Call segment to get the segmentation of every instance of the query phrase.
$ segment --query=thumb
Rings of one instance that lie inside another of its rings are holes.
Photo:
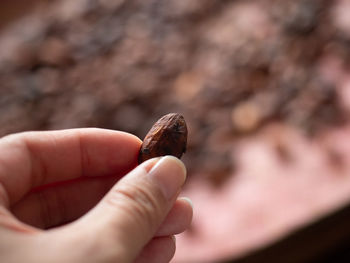
[[[121,262],[129,262],[136,258],[143,248],[153,237],[173,205],[181,189],[186,177],[186,170],[184,164],[177,158],[169,156],[152,159],[141,164],[124,177],[113,187],[96,207],[82,220],[89,224],[89,229],[105,249],[112,248],[111,255],[117,253]]]

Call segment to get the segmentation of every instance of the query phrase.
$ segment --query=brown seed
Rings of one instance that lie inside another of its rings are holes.
[[[146,160],[159,156],[170,155],[176,156],[177,158],[181,158],[182,154],[186,151],[187,137],[187,128],[186,123],[183,116],[177,113],[171,113],[164,116],[157,121],[153,126],[145,137],[141,146],[138,160],[140,164],[141,163]]]

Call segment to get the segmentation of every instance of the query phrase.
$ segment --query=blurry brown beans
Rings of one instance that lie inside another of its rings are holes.
[[[187,136],[188,132],[185,120],[183,116],[177,113],[171,113],[164,116],[157,121],[152,127],[144,139],[140,151],[138,161],[140,163],[151,158],[161,156],[168,155],[173,155],[180,159],[182,155],[186,150],[187,140]]]

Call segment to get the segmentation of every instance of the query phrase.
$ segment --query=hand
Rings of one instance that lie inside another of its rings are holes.
[[[183,231],[189,226],[192,216],[192,207],[188,199],[177,198],[186,176],[185,166],[178,159],[170,156],[148,160],[137,167],[137,157],[141,141],[133,135],[121,132],[98,129],[75,129],[70,130],[43,132],[29,132],[11,135],[0,139],[0,262],[95,262],[149,262],[156,263],[169,262],[175,251],[174,235]]]

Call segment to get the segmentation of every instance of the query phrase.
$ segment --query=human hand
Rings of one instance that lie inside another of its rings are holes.
[[[192,217],[192,207],[187,199],[177,198],[186,176],[185,168],[181,161],[171,156],[152,159],[137,166],[137,157],[141,142],[137,137],[123,132],[89,128],[46,132],[29,132],[11,135],[0,139],[0,262],[85,262],[147,262],[158,263],[169,262],[175,251],[173,235],[184,231],[190,224]]]

